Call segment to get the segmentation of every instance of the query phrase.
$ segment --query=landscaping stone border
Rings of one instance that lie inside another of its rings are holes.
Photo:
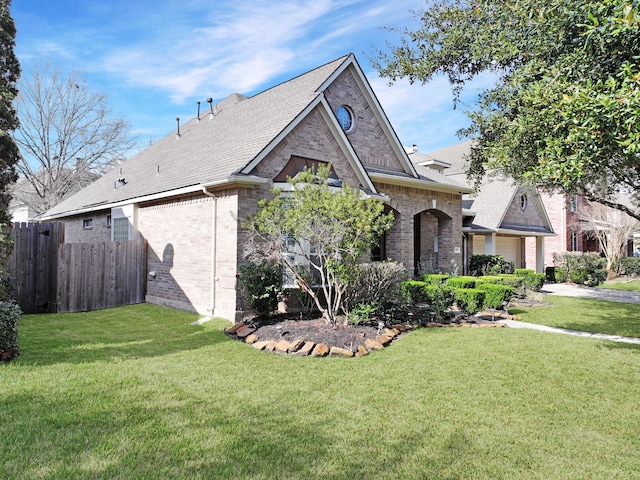
[[[318,343],[301,339],[290,341],[285,339],[275,340],[262,340],[255,334],[256,328],[253,324],[240,322],[224,330],[225,334],[258,350],[284,355],[318,357],[363,357],[372,352],[382,350],[389,345],[402,334],[413,330],[418,327],[412,325],[398,324],[382,329],[376,339],[366,338],[364,345],[359,345],[355,351],[336,346],[327,345],[323,343]],[[508,326],[494,319],[502,319],[517,320],[519,317],[503,312],[484,311],[477,314],[473,317],[468,317],[464,319],[459,319],[451,323],[444,323],[430,322],[422,326],[428,328],[461,327],[504,327]]]

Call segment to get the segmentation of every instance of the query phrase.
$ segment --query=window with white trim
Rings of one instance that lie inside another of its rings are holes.
[[[93,225],[92,220],[91,218],[87,219],[84,219],[83,222],[83,229],[86,230],[91,230]]]
[[[574,231],[570,231],[570,251],[574,252],[578,251],[578,232]]]

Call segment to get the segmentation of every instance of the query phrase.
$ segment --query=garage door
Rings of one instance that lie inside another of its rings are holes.
[[[496,254],[502,255],[505,260],[513,263],[516,268],[521,268],[521,259],[520,248],[521,242],[519,237],[496,237]]]

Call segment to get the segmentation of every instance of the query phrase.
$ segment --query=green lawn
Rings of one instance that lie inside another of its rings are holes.
[[[473,328],[423,329],[411,333],[383,351],[358,359],[284,357],[262,352],[227,338],[221,331],[227,323],[217,320],[201,326],[187,325],[196,317],[147,304],[85,314],[24,316],[19,334],[22,356],[0,368],[0,478],[15,479],[218,479],[636,479],[640,470],[640,347],[526,330]]]
[[[533,323],[582,331],[634,337],[640,337],[640,304],[623,303],[598,300],[547,295],[544,302],[552,305],[552,307],[541,307],[517,308],[509,309],[510,313],[519,315],[523,321]]]
[[[640,280],[632,280],[634,281],[622,282],[606,282],[600,285],[598,288],[612,289],[621,290],[627,291],[640,292]]]

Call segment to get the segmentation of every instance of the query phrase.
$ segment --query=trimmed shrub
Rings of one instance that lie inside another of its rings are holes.
[[[569,271],[569,277],[572,282],[578,284],[582,284],[586,286],[594,287],[605,281],[607,277],[607,271],[600,269],[579,268]]]
[[[523,276],[525,277],[531,274],[534,274],[535,272],[534,270],[522,268],[519,268],[514,270],[513,274],[517,276]]]
[[[477,286],[477,289],[485,292],[484,303],[483,308],[492,308],[497,309],[502,308],[504,302],[509,302],[514,294],[515,288],[504,285],[487,283],[482,283]]]
[[[400,293],[402,298],[405,302],[409,304],[424,303],[428,302],[427,296],[425,288],[428,284],[426,282],[414,280],[409,280],[401,283],[400,288]]]
[[[624,273],[629,276],[640,276],[640,257],[621,257],[620,262],[621,266]]]
[[[447,286],[437,285],[427,285],[424,289],[428,303],[435,314],[435,319],[438,321],[442,321],[447,318],[448,312],[453,305],[455,300],[454,290]]]
[[[400,292],[400,285],[402,281],[406,280],[407,272],[401,265],[396,262],[388,261],[380,262],[364,263],[359,265],[356,278],[351,282],[343,298],[343,302],[346,308],[349,312],[359,304],[376,305],[381,311],[376,313],[381,313],[397,302]]]
[[[282,289],[282,278],[283,270],[281,265],[270,263],[248,263],[241,266],[239,270],[239,284],[241,293],[250,308],[259,316],[266,316],[278,308],[278,296]]]
[[[446,274],[426,274],[421,277],[422,281],[428,284],[435,285],[441,285],[445,284],[450,279],[450,275]]]
[[[514,264],[505,260],[501,255],[471,255],[469,271],[471,275],[476,276],[501,274],[513,272]]]
[[[455,303],[457,304],[458,308],[468,314],[475,314],[483,308],[485,296],[485,292],[479,289],[461,288],[455,290]]]
[[[462,276],[457,277],[453,277],[448,279],[446,283],[447,286],[455,289],[458,288],[475,288],[477,283],[478,277]]]
[[[500,280],[498,284],[504,285],[512,287],[516,289],[522,289],[525,285],[525,277],[512,274],[503,274],[498,276]]]
[[[10,360],[19,354],[18,345],[18,325],[21,314],[20,307],[13,301],[0,301],[0,359],[5,360]]]

